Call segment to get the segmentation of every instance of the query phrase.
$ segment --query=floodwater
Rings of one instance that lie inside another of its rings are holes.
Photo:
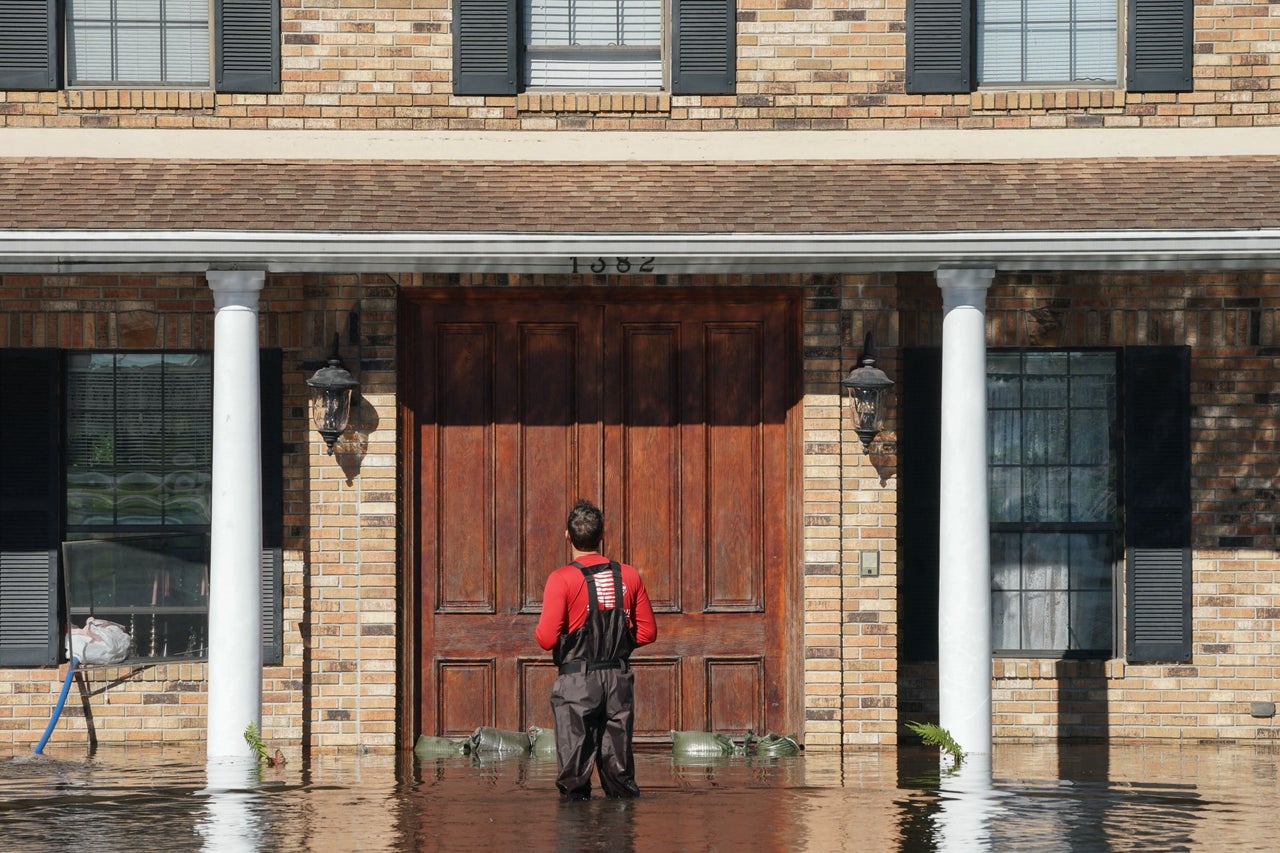
[[[42,757],[23,752],[0,757],[0,851],[54,851],[436,851],[720,851],[1083,851],[1274,850],[1280,848],[1279,752],[1268,744],[997,745],[989,763],[971,757],[954,773],[939,772],[937,751],[920,747],[807,754],[770,760],[751,757],[676,761],[669,752],[638,753],[636,774],[645,794],[638,800],[561,803],[554,789],[555,758],[524,757],[488,760],[464,756],[421,760],[409,754],[293,756],[281,767],[205,767],[202,755],[189,750],[104,748],[91,755],[73,746],[48,747]]]

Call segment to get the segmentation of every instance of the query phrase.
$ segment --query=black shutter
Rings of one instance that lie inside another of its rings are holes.
[[[55,90],[59,88],[60,68],[56,0],[5,0],[0,6],[0,90]]]
[[[974,62],[976,33],[974,0],[908,0],[906,89],[907,93],[964,93],[973,91],[975,84]]]
[[[1193,58],[1193,0],[1128,0],[1128,52],[1127,89],[1134,92],[1188,92],[1193,90],[1192,62]]]
[[[277,93],[281,90],[280,51],[281,34],[279,0],[217,0],[215,10],[216,91],[234,93]]]
[[[283,657],[282,634],[282,542],[283,532],[282,389],[282,351],[278,349],[260,349],[260,404],[262,503],[263,527],[262,532],[261,583],[263,658],[264,664],[279,664]]]
[[[671,75],[672,94],[734,94],[736,82],[736,10],[734,0],[674,0]]]
[[[513,95],[518,90],[518,28],[516,0],[454,0],[454,80],[453,91],[455,95]]]
[[[1187,347],[1131,347],[1125,350],[1125,528],[1127,571],[1127,658],[1130,662],[1187,661],[1191,659],[1191,624],[1190,353]]]
[[[58,557],[61,535],[62,476],[60,467],[61,411],[61,361],[59,351],[46,349],[0,350],[0,446],[0,665],[50,665],[58,662]]]
[[[902,375],[899,397],[901,409],[898,437],[898,546],[900,566],[900,597],[902,604],[900,641],[903,661],[938,661],[939,569],[939,535],[942,355],[939,348],[909,348],[903,350]]]

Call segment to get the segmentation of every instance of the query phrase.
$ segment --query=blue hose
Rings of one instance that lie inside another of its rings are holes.
[[[67,698],[75,669],[78,659],[72,655],[69,662],[67,672],[60,695],[44,734],[34,749],[34,754],[41,754],[55,727]]]

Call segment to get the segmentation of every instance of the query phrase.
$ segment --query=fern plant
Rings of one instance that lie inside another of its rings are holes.
[[[964,754],[961,748],[948,731],[936,724],[907,721],[905,724],[907,728],[920,737],[925,745],[938,747],[953,758],[955,766],[959,766]]]
[[[269,754],[256,724],[250,721],[244,732],[244,737],[257,759],[259,765],[264,764],[269,767],[283,767],[285,763],[285,757],[280,749],[275,750],[274,755]]]
[[[266,763],[270,765],[272,760],[268,753],[256,723],[250,722],[244,731],[244,738],[249,745],[252,751],[260,764]]]

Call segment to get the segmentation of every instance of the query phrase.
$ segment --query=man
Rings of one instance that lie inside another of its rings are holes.
[[[602,511],[587,500],[578,500],[567,517],[566,534],[573,561],[552,573],[546,583],[542,610],[535,636],[542,649],[551,650],[559,672],[551,696],[559,770],[557,785],[563,799],[578,800],[590,798],[592,766],[596,766],[603,792],[610,797],[636,797],[640,792],[634,780],[633,735],[633,677],[628,661],[633,648],[655,642],[657,633],[652,607],[639,573],[632,566],[615,562],[600,554],[604,527]]]

